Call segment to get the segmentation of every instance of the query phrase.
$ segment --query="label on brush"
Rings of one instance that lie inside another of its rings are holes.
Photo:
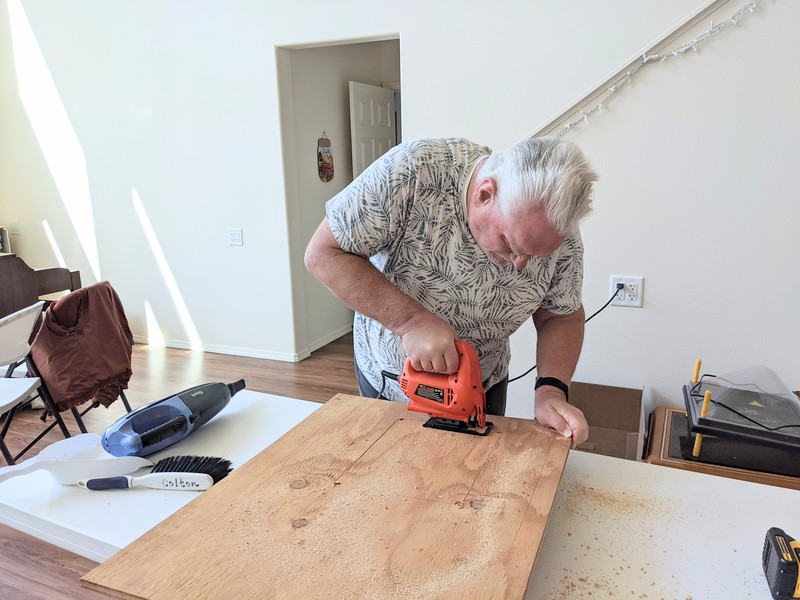
[[[444,391],[443,389],[430,386],[423,384],[419,384],[414,394],[420,397],[443,404],[444,404]]]
[[[163,489],[203,489],[204,485],[196,480],[188,479],[181,476],[173,476],[163,475],[160,482]]]

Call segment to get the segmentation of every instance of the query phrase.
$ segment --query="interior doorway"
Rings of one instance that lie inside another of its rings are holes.
[[[355,81],[390,89],[397,99],[401,91],[400,40],[396,37],[391,39],[351,41],[316,46],[283,48],[276,48],[282,140],[289,234],[297,348],[301,357],[350,331],[353,313],[306,271],[302,260],[306,244],[324,216],[324,203],[352,182],[353,176],[350,119],[349,81]],[[333,161],[334,177],[329,181],[323,181],[318,171],[317,143],[323,132],[330,141],[330,151]],[[396,130],[401,138],[399,121]]]

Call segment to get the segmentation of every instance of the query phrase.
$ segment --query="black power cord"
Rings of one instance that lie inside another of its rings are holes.
[[[616,298],[618,293],[624,289],[624,284],[619,281],[616,285],[616,290],[614,294],[604,305],[585,320],[585,323],[587,323],[603,310],[609,306],[612,301]],[[398,375],[386,371],[382,371],[382,384],[377,397],[381,397],[385,388],[387,378],[389,379],[398,380]],[[524,377],[534,370],[537,365],[535,365],[521,375],[508,380],[508,384]]]
[[[382,378],[382,383],[380,391],[379,390],[377,398],[383,398],[383,393],[385,389],[387,379],[391,379],[395,381],[399,380],[399,375],[390,372],[385,370],[381,370]]]
[[[616,298],[619,292],[624,289],[624,284],[619,281],[616,285],[616,290],[614,294],[603,306],[586,319],[584,323],[587,323],[593,318],[610,305],[612,301]],[[507,383],[511,383],[524,377],[536,369],[537,365],[535,365],[522,374],[516,377],[509,379]]]

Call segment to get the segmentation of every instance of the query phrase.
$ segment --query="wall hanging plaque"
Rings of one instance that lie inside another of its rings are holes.
[[[323,131],[322,137],[318,139],[317,156],[319,178],[324,182],[328,182],[332,180],[334,176],[334,164],[330,141],[327,137],[325,131]]]

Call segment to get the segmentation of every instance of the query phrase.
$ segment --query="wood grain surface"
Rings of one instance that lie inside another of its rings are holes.
[[[486,438],[421,427],[427,415],[408,412],[405,405],[339,394],[276,442],[198,498],[88,574],[82,580],[85,586],[119,597],[167,600],[211,598],[481,598],[523,598],[569,450],[569,442],[533,421],[492,416],[495,427]]]
[[[55,547],[43,541],[26,534],[4,526],[0,532],[0,561],[2,565],[0,572],[0,600],[107,600],[107,595],[82,588],[79,584],[79,578],[98,563]]]

